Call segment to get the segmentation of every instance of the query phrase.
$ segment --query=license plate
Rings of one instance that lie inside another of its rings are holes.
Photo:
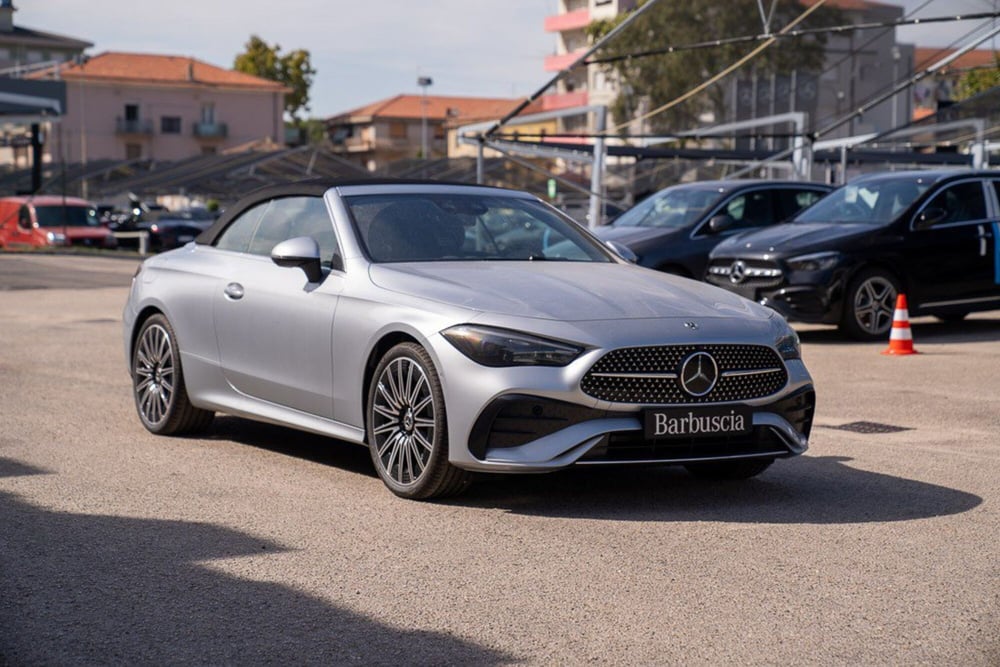
[[[644,430],[646,439],[660,439],[746,435],[752,431],[752,410],[749,406],[738,405],[719,408],[694,407],[688,408],[652,408],[644,410]]]

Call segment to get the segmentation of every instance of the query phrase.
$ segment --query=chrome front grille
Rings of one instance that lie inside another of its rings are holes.
[[[721,261],[717,260],[712,262],[708,268],[706,278],[710,283],[735,289],[744,289],[774,287],[780,285],[783,280],[783,272],[779,266],[772,262],[756,260],[727,260]]]
[[[610,351],[598,360],[583,378],[581,388],[586,394],[597,399],[617,403],[644,404],[689,404],[743,401],[767,397],[780,391],[787,382],[787,372],[778,354],[770,347],[758,345],[718,345],[679,345],[623,348]],[[718,378],[713,388],[704,396],[695,396],[683,389],[680,376],[683,362],[696,352],[706,352],[714,358],[718,372]]]

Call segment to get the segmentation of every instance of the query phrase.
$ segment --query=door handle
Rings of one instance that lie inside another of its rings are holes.
[[[233,300],[240,300],[244,295],[244,289],[242,285],[235,282],[231,282],[225,287],[224,292],[225,296]]]

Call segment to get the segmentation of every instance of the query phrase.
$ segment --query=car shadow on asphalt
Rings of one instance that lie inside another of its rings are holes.
[[[513,513],[558,517],[645,521],[700,521],[825,524],[901,521],[957,514],[974,508],[983,502],[979,496],[930,483],[862,470],[852,466],[848,457],[806,455],[778,462],[756,479],[732,482],[712,481],[694,477],[678,466],[636,466],[580,467],[542,475],[478,474],[472,487],[461,496],[437,502],[458,506],[506,509]],[[368,476],[381,488],[366,448],[331,438],[232,417],[218,417],[206,438],[228,440]]]
[[[551,517],[627,521],[760,523],[779,524],[840,524],[913,520],[961,513],[973,509],[983,502],[979,496],[947,487],[855,468],[847,457],[808,455],[789,460],[780,460],[759,477],[742,481],[711,481],[689,475],[682,467],[639,467],[635,466],[576,468],[548,475],[528,476],[487,476],[477,482],[465,495],[448,502],[457,505],[504,509],[512,513]]]
[[[0,492],[0,515],[3,519],[0,560],[0,664],[369,664],[509,664],[520,658],[442,633],[396,628],[283,585],[238,578],[206,567],[206,561],[277,554],[289,549],[272,541],[212,524],[50,511],[27,504],[11,493]],[[48,474],[13,460],[0,458],[0,477]]]
[[[945,322],[932,319],[923,319],[910,323],[915,345],[919,348],[920,343],[935,344],[1000,341],[1000,318],[968,319],[956,322]],[[843,344],[852,342],[834,326],[798,331],[801,342],[809,344]],[[888,334],[885,341],[879,341],[869,345],[888,345]],[[860,346],[866,343],[855,343]]]

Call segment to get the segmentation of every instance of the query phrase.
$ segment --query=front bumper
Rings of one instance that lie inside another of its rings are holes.
[[[841,271],[826,271],[806,274],[793,272],[779,279],[767,281],[746,281],[735,285],[726,276],[706,275],[707,282],[735,293],[778,312],[787,320],[810,323],[835,324],[840,321],[843,310],[843,300],[846,273]]]
[[[627,404],[595,399],[582,391],[581,380],[608,349],[591,349],[567,367],[484,368],[471,362],[446,342],[440,345],[431,340],[444,389],[449,429],[449,462],[463,469],[496,472],[547,472],[571,466],[634,463],[677,463],[745,458],[773,458],[794,456],[807,450],[815,399],[812,379],[801,360],[784,361],[788,380],[776,392],[760,399],[697,404],[704,407],[747,406],[751,409],[753,429],[749,436],[699,437],[646,441],[643,430],[643,410],[665,404]],[[618,348],[657,339],[649,334],[653,327],[663,332],[663,321],[632,320],[628,332],[635,340],[621,340]],[[705,321],[697,344],[734,343],[732,330],[725,338],[711,335],[716,323]]]

